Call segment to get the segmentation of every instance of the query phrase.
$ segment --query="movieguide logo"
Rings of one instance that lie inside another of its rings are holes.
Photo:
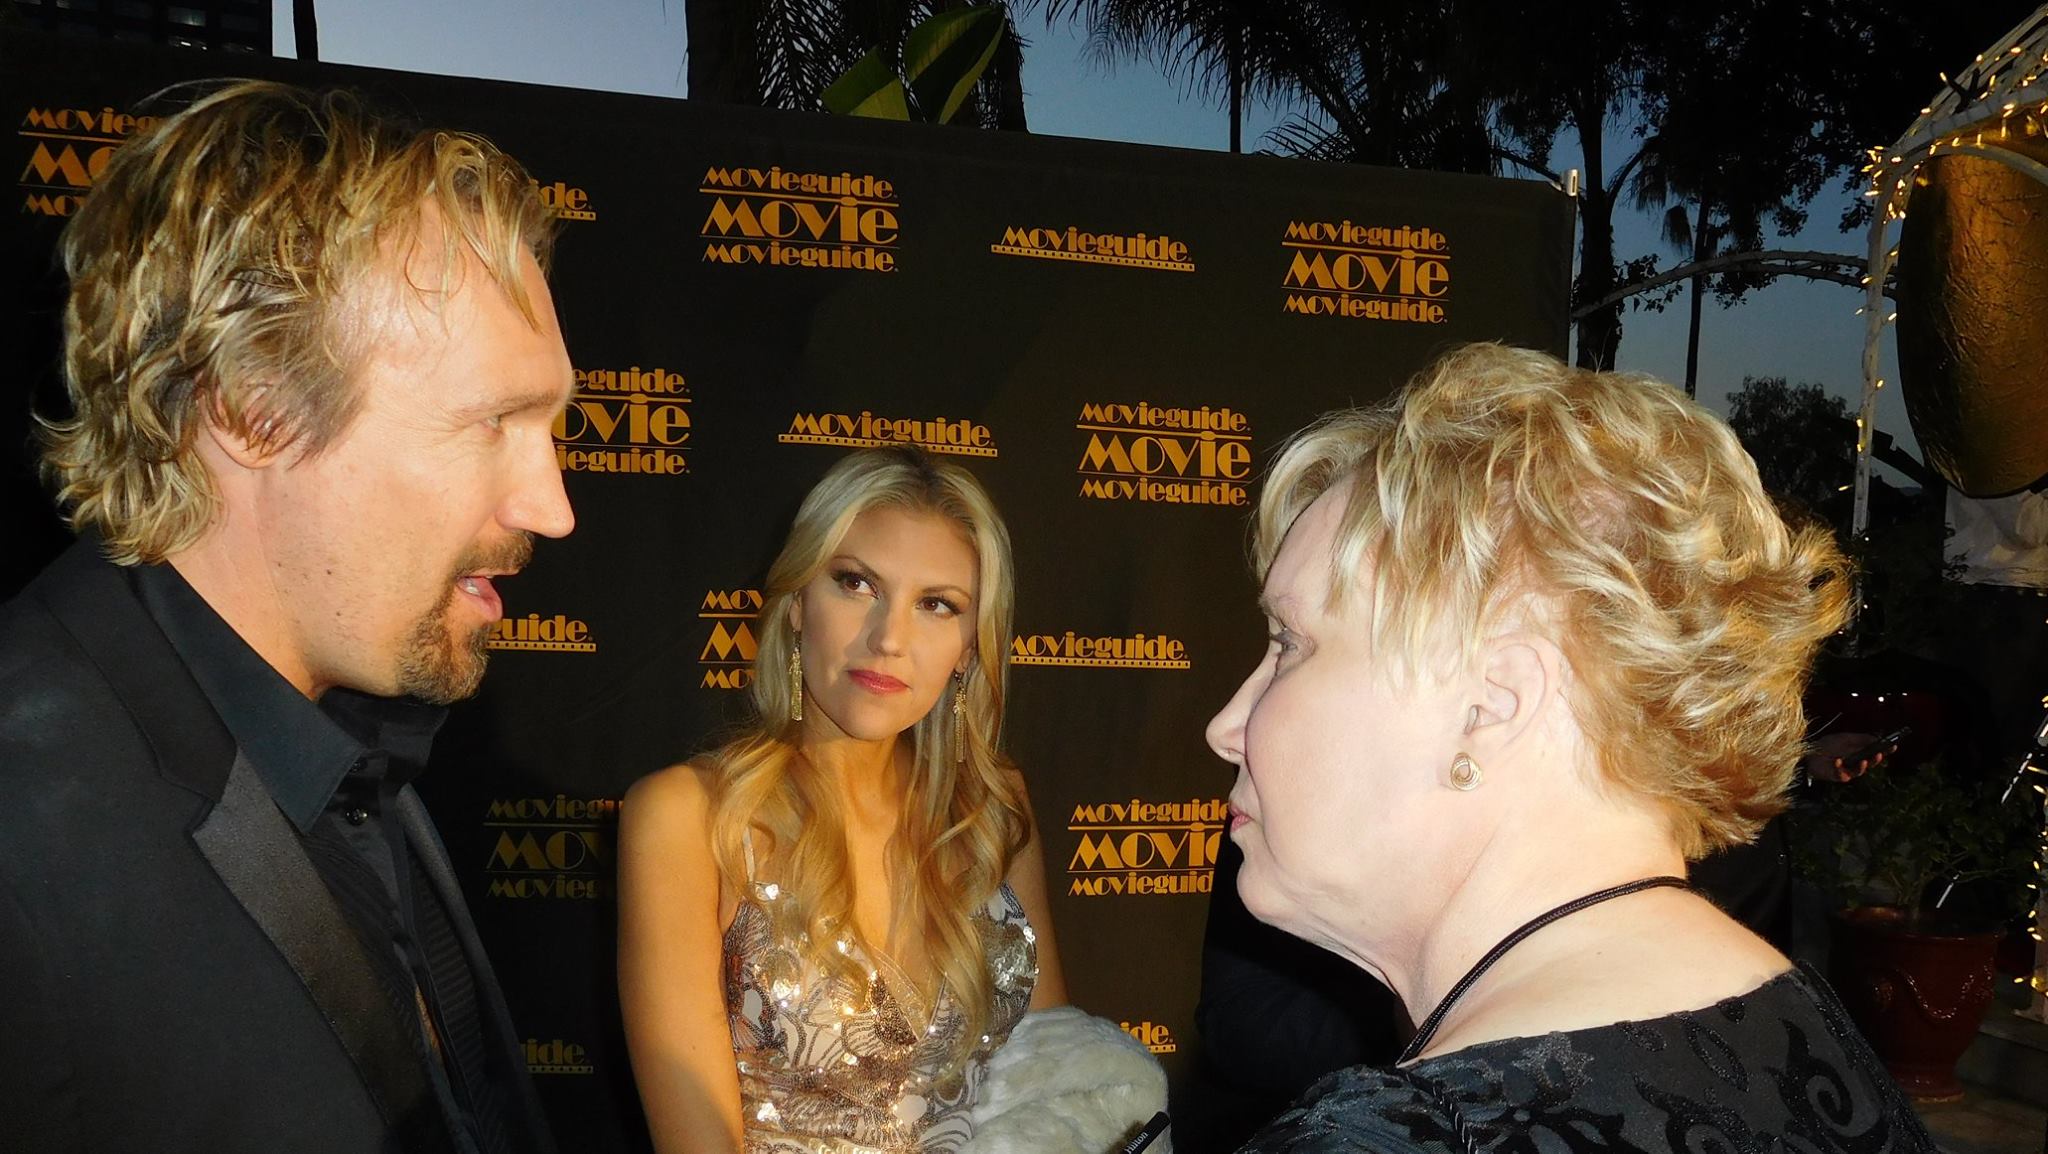
[[[657,367],[644,369],[636,365],[623,369],[575,370],[575,391],[569,404],[556,419],[553,432],[559,468],[569,472],[622,473],[674,476],[687,473],[692,428],[690,387],[682,374]]]
[[[1346,221],[1289,221],[1282,244],[1289,254],[1282,311],[1304,315],[1431,324],[1443,323],[1450,279],[1448,243],[1444,233],[1420,226],[1365,226]]]
[[[784,444],[810,444],[855,447],[885,447],[898,444],[913,444],[932,452],[992,458],[999,455],[990,427],[962,418],[890,418],[864,410],[858,414],[832,413],[796,413],[786,431],[777,437]]]
[[[710,622],[706,640],[700,651],[700,664],[703,668],[700,688],[724,690],[746,689],[751,683],[758,642],[752,631],[752,623],[758,616],[764,600],[758,589],[707,590],[698,615],[699,620]]]
[[[1077,471],[1081,477],[1081,498],[1242,507],[1249,502],[1245,485],[1252,468],[1250,424],[1245,414],[1229,408],[1163,408],[1141,401],[1134,405],[1121,403],[1083,404],[1074,427],[1088,436]]]
[[[1071,226],[1064,229],[1028,228],[1005,226],[1003,240],[991,245],[991,252],[1000,255],[1188,272],[1197,271],[1186,244],[1164,235],[1093,233]]]
[[[42,107],[28,108],[18,132],[27,159],[18,181],[23,194],[22,212],[49,217],[69,217],[83,202],[86,194],[107,165],[115,149],[129,137],[153,127],[161,118],[126,114],[107,106],[98,110]]]
[[[1019,665],[1185,670],[1191,668],[1185,643],[1167,636],[1139,633],[1128,636],[1091,637],[1068,631],[1063,634],[1020,634],[1013,638],[1011,660]]]
[[[1213,888],[1213,868],[1227,820],[1228,802],[1220,798],[1155,803],[1134,797],[1127,801],[1075,806],[1067,829],[1078,837],[1068,865],[1070,896],[1207,894]]]
[[[486,640],[486,647],[491,650],[581,653],[597,652],[597,644],[586,622],[559,613],[546,618],[537,613],[530,613],[522,618],[502,618],[490,627]]]
[[[558,1038],[545,1040],[529,1038],[523,1043],[522,1051],[529,1072],[534,1075],[588,1075],[594,1073],[594,1066],[589,1060],[585,1047]]]
[[[1153,1053],[1158,1054],[1175,1053],[1178,1049],[1177,1042],[1168,1026],[1145,1020],[1134,1022],[1124,1020],[1119,1022],[1120,1028]]]
[[[719,264],[834,269],[888,273],[895,271],[895,251],[900,229],[894,188],[889,181],[868,174],[799,172],[776,168],[708,168],[699,191],[710,198],[710,208],[699,234],[706,242],[703,260]]]
[[[583,189],[558,180],[544,186],[535,177],[530,182],[544,205],[553,216],[564,221],[586,222],[597,220],[597,213],[591,205],[589,194]]]
[[[484,827],[497,833],[485,867],[487,898],[517,900],[539,899],[594,900],[607,895],[611,849],[611,831],[615,828],[619,799],[610,798],[582,799],[558,793],[555,797],[495,799],[488,803]]]

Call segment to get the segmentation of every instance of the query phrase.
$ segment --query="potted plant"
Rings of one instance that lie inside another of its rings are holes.
[[[2037,812],[2034,793],[2023,785],[2005,798],[2007,773],[1964,773],[1937,754],[1914,762],[1882,765],[1855,781],[1820,788],[1789,817],[1799,870],[1835,899],[1829,976],[1843,1002],[1902,1088],[1919,1100],[1951,1100],[1963,1094],[1953,1066],[1974,1039],[1994,991],[1996,950],[2012,921],[2030,908]]]

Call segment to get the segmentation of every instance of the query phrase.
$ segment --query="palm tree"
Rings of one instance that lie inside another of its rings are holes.
[[[1484,72],[1454,46],[1464,37],[1464,9],[1443,0],[1405,0],[1368,9],[1346,3],[1295,4],[1265,31],[1261,64],[1266,73],[1302,99],[1304,110],[1291,115],[1268,139],[1283,153],[1324,160],[1481,173],[1496,172],[1504,155],[1496,147],[1492,112],[1497,100]]]
[[[1633,200],[1639,209],[1663,209],[1661,232],[1663,239],[1696,266],[1715,256],[1727,231],[1714,220],[1715,195],[1710,186],[1719,182],[1685,164],[1685,154],[1673,146],[1673,137],[1661,134],[1645,142],[1642,162],[1632,182]],[[1684,384],[1688,397],[1697,394],[1697,365],[1702,313],[1702,295],[1708,274],[1695,271],[1688,279],[1690,315]]]
[[[1319,159],[1491,173],[1507,162],[1555,181],[1546,160],[1559,131],[1572,129],[1583,147],[1579,299],[1597,300],[1612,290],[1618,278],[1612,239],[1613,193],[1636,163],[1632,156],[1609,175],[1603,163],[1607,127],[1632,104],[1646,57],[1633,39],[1649,0],[1529,0],[1386,0],[1368,5],[1346,0],[1043,0],[1046,19],[1081,22],[1104,59],[1146,59],[1204,89],[1277,98],[1303,108],[1267,138],[1282,153]],[[1605,307],[1579,320],[1580,363],[1611,368],[1620,330],[1618,307]],[[1040,0],[1018,0],[1019,11],[1036,11]]]
[[[1835,70],[1805,67],[1815,48],[1864,23],[1860,14],[1820,6],[1787,8],[1764,0],[1726,0],[1720,5],[1675,9],[1659,31],[1665,60],[1688,54],[1714,61],[1713,69],[1660,69],[1646,77],[1641,99],[1657,128],[1644,142],[1631,189],[1637,207],[1663,212],[1663,236],[1692,266],[1685,389],[1692,395],[1697,387],[1702,307],[1710,273],[1700,266],[1712,260],[1714,293],[1726,307],[1775,278],[1763,247],[1767,223],[1781,236],[1797,232],[1807,221],[1806,204],[1857,156],[1858,139],[1829,128],[1849,117]]]
[[[1142,0],[1044,0],[1043,7],[1048,26],[1059,19],[1086,25],[1093,53],[1105,63],[1144,59],[1158,63],[1170,78],[1185,78],[1208,97],[1226,93],[1230,111],[1230,147],[1233,152],[1241,151],[1242,102],[1249,84],[1258,84],[1263,78],[1255,67],[1247,70],[1246,54],[1252,26],[1259,21],[1262,0],[1180,0],[1161,4]],[[1040,0],[1018,0],[1017,9],[1027,15],[1041,8]]]
[[[817,110],[822,92],[868,51],[879,49],[886,60],[898,57],[908,30],[936,13],[965,6],[968,0],[691,0],[686,6],[688,45],[688,94],[690,99],[798,110]],[[956,122],[1021,131],[1027,128],[1021,79],[1022,54],[1026,45],[1006,13],[1004,39],[969,108]]]
[[[1484,171],[1490,169],[1483,95],[1447,50],[1456,33],[1446,18],[1454,14],[1447,0],[1401,0],[1368,8],[1335,0],[1017,0],[1019,12],[1043,10],[1048,23],[1065,20],[1086,27],[1093,52],[1104,62],[1149,61],[1204,95],[1228,100],[1232,151],[1242,151],[1242,107],[1246,97],[1297,103],[1304,108],[1272,140],[1283,152],[1326,159]],[[1414,43],[1418,29],[1430,29],[1442,43],[1437,51]]]

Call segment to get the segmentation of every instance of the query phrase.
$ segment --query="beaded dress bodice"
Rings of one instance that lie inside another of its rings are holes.
[[[853,937],[835,943],[866,975],[856,982],[808,963],[797,943],[779,937],[772,908],[784,897],[777,883],[749,880],[723,941],[724,993],[739,1074],[746,1154],[921,1154],[958,1151],[973,1134],[970,1112],[988,1059],[1025,1011],[1037,976],[1035,937],[1014,895],[1005,884],[975,917],[989,962],[994,999],[988,1032],[978,1039],[964,1068],[954,1060],[967,1020],[949,993],[941,991],[935,1007],[923,1007],[915,984],[884,960],[871,959]]]

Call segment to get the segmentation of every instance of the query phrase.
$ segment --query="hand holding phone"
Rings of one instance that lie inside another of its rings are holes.
[[[1825,735],[1815,741],[1813,752],[1807,758],[1808,776],[1813,779],[1841,783],[1850,781],[1879,766],[1897,753],[1900,744],[1912,731],[1910,726],[1902,726],[1886,734],[1866,741],[1868,734],[1838,733]]]

